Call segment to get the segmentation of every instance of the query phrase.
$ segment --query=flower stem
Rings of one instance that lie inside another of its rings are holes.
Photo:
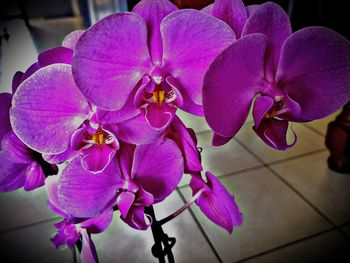
[[[162,228],[162,226],[156,219],[154,211],[153,206],[150,206],[145,208],[145,212],[152,218],[152,223],[151,228],[155,244],[152,247],[152,252],[153,256],[159,259],[159,263],[165,263],[165,256],[167,256],[168,260],[169,263],[174,263],[174,257],[172,253],[172,248],[175,244],[176,240],[175,238],[169,238],[167,234],[165,234]]]

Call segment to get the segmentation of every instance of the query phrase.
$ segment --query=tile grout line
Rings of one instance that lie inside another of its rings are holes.
[[[298,239],[287,243],[259,253],[239,260],[237,261],[235,261],[235,263],[239,263],[247,261],[251,259],[253,259],[279,250],[285,248],[302,242],[308,240],[322,235],[330,232],[336,230],[335,226],[330,228],[322,231],[303,238]]]
[[[221,174],[223,175],[215,176],[219,179],[221,179],[230,176],[234,176],[239,174],[264,168],[268,165],[273,165],[278,164],[305,157],[320,153],[327,151],[327,149],[318,149],[320,150],[316,150],[312,151],[302,154],[296,156],[288,157],[284,159],[279,160],[268,163],[261,163],[261,164],[246,168],[242,169],[232,172]],[[186,184],[179,186],[178,189],[182,189],[189,186],[189,184]]]
[[[258,156],[242,143],[240,140],[236,139],[237,142],[243,147],[259,161],[264,164],[264,167],[270,171],[273,175],[286,185],[296,194],[306,203],[313,209],[329,223],[334,227],[337,228],[337,225],[329,218],[322,212],[311,202],[295,188],[286,180],[281,176],[267,164]]]
[[[12,228],[7,229],[0,231],[0,235],[3,234],[19,230],[35,226],[46,223],[60,219],[60,217],[55,217],[53,218],[47,219],[36,222],[23,225],[22,225]]]
[[[324,134],[313,127],[308,125],[309,124],[304,123],[306,124],[303,123],[302,125],[310,130],[323,137],[325,137],[325,134]]]
[[[200,231],[206,240],[215,256],[220,263],[224,263],[223,262],[219,255],[214,246],[205,232],[203,228],[198,220],[195,215],[191,207],[189,207],[188,210],[190,214],[195,222]],[[184,196],[180,190],[179,189],[175,190],[177,191],[181,199],[185,204],[186,202],[186,200]]]
[[[327,151],[329,149],[324,148],[323,149],[319,149],[308,152],[298,155],[289,157],[285,159],[274,161],[268,163],[264,163],[264,166],[269,166],[286,162],[287,161],[295,160],[300,158],[309,156],[320,153]]]

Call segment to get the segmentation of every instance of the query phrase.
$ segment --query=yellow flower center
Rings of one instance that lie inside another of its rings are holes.
[[[152,93],[152,97],[155,103],[161,104],[165,99],[165,91],[160,89],[155,89]]]
[[[96,131],[95,134],[92,134],[91,139],[95,144],[101,145],[105,143],[109,138],[110,137],[108,133],[107,133],[99,127]]]

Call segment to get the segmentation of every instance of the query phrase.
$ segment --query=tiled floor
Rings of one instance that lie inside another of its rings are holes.
[[[211,135],[208,125],[201,119],[196,119],[185,113],[179,113],[188,126],[194,128],[198,135],[198,146],[202,147],[203,163],[204,168],[213,172],[234,195],[244,215],[244,223],[230,235],[207,219],[195,205],[165,226],[166,233],[177,238],[177,242],[174,248],[175,262],[350,262],[350,175],[338,174],[329,170],[326,164],[328,153],[324,145],[324,137],[328,122],[334,119],[334,115],[322,120],[306,124],[295,124],[293,127],[298,137],[298,143],[291,149],[284,152],[277,152],[264,145],[253,133],[249,122],[244,126],[235,139],[223,147],[215,148],[210,145]],[[58,220],[47,208],[45,192],[41,189],[30,193],[21,190],[10,193],[0,193],[1,218],[0,223],[0,250],[3,257],[11,255],[15,262],[73,262],[79,261],[72,251],[66,249],[55,251],[50,243],[49,238],[54,231],[52,224]],[[153,242],[150,229],[145,232],[133,230],[124,224],[117,214],[108,230],[101,234],[93,236],[102,262],[156,262],[149,251]],[[17,69],[21,70],[35,60],[36,55],[34,42],[24,26],[18,22],[12,30],[12,42],[7,45],[7,52],[3,50],[2,67],[1,91],[9,90],[10,76]],[[76,19],[71,24],[65,20],[37,24],[38,31],[33,34],[38,50],[60,43],[64,34],[76,27]],[[156,205],[156,213],[160,219],[179,208],[191,195],[188,178],[184,177],[178,190],[161,204]]]

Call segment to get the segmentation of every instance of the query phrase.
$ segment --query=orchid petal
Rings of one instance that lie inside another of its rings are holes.
[[[64,152],[69,146],[70,137],[79,127],[88,116],[90,109],[89,104],[80,92],[75,85],[71,72],[71,66],[63,64],[54,64],[41,69],[20,85],[13,99],[13,105],[10,112],[11,123],[16,134],[24,143],[28,145],[36,151],[49,154],[56,154]]]
[[[65,244],[66,244],[68,248],[73,249],[73,248],[77,241],[81,238],[81,234],[75,226],[76,225],[66,223],[65,227],[62,230],[62,231],[65,236]]]
[[[228,25],[216,18],[199,11],[198,10],[179,10],[168,15],[161,23],[161,31],[163,42],[163,62],[164,66],[168,71],[181,85],[187,92],[195,104],[202,104],[202,88],[204,75],[209,66],[218,55],[235,40],[234,33]]]
[[[168,0],[143,0],[138,3],[133,9],[133,13],[134,12],[138,14],[144,18],[147,24],[149,40],[148,38],[148,44],[152,58],[153,64],[161,64],[162,60],[162,40],[160,32],[160,26],[161,22],[165,16],[179,9]]]
[[[7,133],[4,137],[1,144],[3,151],[7,158],[13,162],[18,163],[25,163],[29,164],[35,161],[34,154],[33,155],[34,152],[29,148],[21,141],[19,139],[14,133],[12,130],[11,132]]]
[[[241,225],[243,221],[243,216],[234,200],[234,198],[214,175],[209,172],[206,172],[205,174],[208,181],[208,184],[212,190],[217,196],[219,200],[227,200],[222,203],[226,203],[228,211],[232,219],[233,225],[234,227],[237,226]]]
[[[152,144],[144,145],[140,145],[136,147],[134,155],[134,161],[132,171],[132,177],[136,183],[146,191],[153,195],[155,202],[158,202],[166,198],[169,194],[173,192],[180,181],[184,171],[184,161],[180,150],[173,140],[168,139],[160,140]]]
[[[246,6],[248,17],[250,17],[253,13],[260,5],[254,4]]]
[[[146,207],[151,206],[154,202],[154,198],[152,194],[142,189],[139,189],[137,193],[136,199],[134,203],[134,206],[141,206]]]
[[[202,169],[200,155],[196,145],[196,141],[190,135],[189,131],[179,118],[175,114],[175,117],[172,122],[171,127],[171,133],[166,137],[169,137],[175,141],[181,150],[184,158],[185,164],[185,173],[195,172],[203,170]]]
[[[24,185],[24,190],[29,191],[33,190],[42,186],[45,184],[45,175],[41,167],[37,162],[33,162],[32,164],[28,166],[26,174],[26,181]]]
[[[176,92],[177,96],[177,98],[174,104],[185,111],[198,116],[204,116],[203,109],[202,105],[199,105],[193,102],[193,101],[185,89],[180,85],[176,79],[171,76],[167,76],[166,78],[166,82],[173,90],[179,92]],[[180,103],[178,103],[179,97],[181,94],[181,99]]]
[[[12,130],[9,115],[9,111],[11,107],[11,105],[12,95],[8,93],[1,93],[0,96],[0,144],[1,142],[1,141],[5,135],[6,134]]]
[[[274,100],[270,97],[266,96],[260,96],[255,100],[253,108],[253,115],[255,126],[258,127],[265,116],[274,104]]]
[[[75,51],[73,61],[73,74],[77,85],[85,96],[90,101],[100,108],[108,110],[118,110],[122,108],[135,86],[150,67],[150,59],[147,47],[147,27],[145,21],[138,15],[134,13],[117,13],[102,19],[85,31],[78,42]]]
[[[125,219],[135,199],[135,194],[131,192],[125,191],[127,192],[123,192],[118,196],[117,201],[117,205],[119,210],[121,214],[121,217]]]
[[[203,89],[203,104],[206,121],[216,134],[225,137],[233,137],[243,125],[248,115],[252,101],[256,93],[262,90],[264,86],[264,74],[263,70],[264,56],[266,45],[266,38],[261,34],[253,34],[240,39],[228,48],[220,55],[216,59],[206,74]]]
[[[70,49],[74,50],[78,41],[82,35],[85,31],[86,30],[76,30],[67,35],[64,39],[62,43],[62,46]]]
[[[263,119],[259,124],[259,126],[254,126],[253,129],[256,133],[266,144],[275,149],[280,150],[285,150],[293,146],[296,142],[296,136],[293,130],[292,131],[294,135],[294,139],[292,143],[288,144],[287,140],[288,122],[289,121],[284,120],[280,120],[273,118],[269,119]]]
[[[45,188],[48,198],[48,205],[51,210],[57,214],[65,218],[69,216],[67,215],[62,209],[58,199],[57,189],[59,177],[57,176],[51,176],[47,178],[45,184]]]
[[[83,229],[81,230],[82,240],[82,244],[81,259],[82,263],[98,263],[99,261],[98,262],[97,252],[94,244],[90,236],[85,229]]]
[[[70,162],[70,164],[63,170],[59,181],[57,193],[58,193],[58,198],[62,208],[69,214],[76,217],[86,218],[95,216],[102,212],[110,201],[114,198],[118,189],[118,185],[122,184],[119,170],[115,161],[110,162],[109,166],[100,174],[96,175],[83,169],[79,157]]]
[[[85,221],[80,224],[80,227],[88,229],[89,233],[100,233],[104,231],[109,226],[112,221],[113,217],[113,209],[114,208],[110,207],[106,209],[105,209],[102,213],[92,218]]]
[[[233,230],[233,227],[238,226],[242,223],[242,214],[234,200],[233,196],[229,193],[216,177],[211,174],[212,173],[207,172],[206,175],[208,181],[207,184],[210,187],[201,186],[205,189],[196,201],[196,203],[204,214],[212,221],[216,224],[224,228],[231,234]],[[205,185],[199,177],[193,176],[190,185],[193,190],[193,196],[200,189],[201,184]]]
[[[28,69],[27,69],[22,77],[21,82],[22,82],[28,78],[32,75],[38,70],[41,68],[38,62],[33,63]]]
[[[7,159],[4,153],[2,153],[4,152],[0,153],[0,192],[6,192],[15,190],[22,187],[25,183],[26,179],[26,176],[25,176],[28,164],[24,164],[14,163]]]
[[[290,98],[288,95],[285,95],[283,99],[285,105],[285,109],[282,109],[279,118],[291,121],[296,121],[300,120],[300,118],[302,111],[300,106],[299,103]]]
[[[246,35],[254,33],[261,33],[265,35],[268,39],[268,43],[266,55],[266,71],[267,77],[270,81],[274,81],[274,75],[276,71],[280,55],[280,51],[283,44],[287,38],[291,35],[292,31],[290,22],[289,18],[287,14],[279,5],[270,2],[258,6],[254,12],[249,18],[246,23],[243,30],[242,35]]]
[[[349,101],[350,97],[350,45],[349,41],[331,29],[320,27],[308,27],[293,33],[286,41],[282,48],[280,60],[276,75],[276,79],[279,87],[287,93],[290,98],[299,103],[302,112],[299,121],[307,121],[322,118],[332,113]]]
[[[110,126],[112,130],[116,137],[125,142],[133,144],[147,144],[152,143],[161,137],[164,133],[165,127],[161,129],[155,129],[148,124],[143,113],[140,114],[129,120]]]
[[[214,131],[212,141],[212,143],[213,146],[220,146],[225,144],[229,142],[234,136],[230,136],[228,137],[222,136],[218,134],[217,135]]]
[[[124,220],[123,218],[121,219],[129,225],[129,226],[134,228],[138,230],[145,230],[149,227],[150,223],[147,223],[145,219],[146,217],[145,213],[144,212],[144,207],[132,207],[129,212],[127,217]]]
[[[226,22],[234,31],[238,39],[240,37],[243,27],[247,20],[248,16],[247,11],[244,4],[242,0],[215,0],[213,8],[212,15]]]
[[[16,92],[17,88],[20,84],[22,81],[22,80],[24,73],[20,71],[17,71],[14,75],[12,82],[12,94],[14,94]]]
[[[67,150],[62,153],[53,155],[43,154],[43,159],[47,162],[53,164],[60,164],[64,162],[72,159],[76,157],[80,154],[80,151],[75,151],[70,146]]]
[[[53,64],[57,63],[70,64],[72,63],[73,50],[68,48],[62,47],[55,47],[46,50],[40,53],[38,57],[38,61],[41,67],[44,67]]]
[[[131,183],[131,173],[133,162],[133,158],[136,146],[136,145],[131,144],[121,143],[121,146],[117,154],[117,158],[119,161],[119,166],[121,170],[121,174],[123,175],[123,179],[125,179],[128,183],[128,190],[133,192],[137,190],[139,188],[138,187]]]
[[[95,129],[93,129],[89,124],[85,124],[88,122],[84,122],[84,123],[80,128],[75,131],[71,137],[70,145],[70,149],[71,147],[73,151],[79,151],[83,149],[84,148],[89,147],[89,143],[87,137],[86,139],[87,134],[93,134],[95,133]]]
[[[212,15],[213,14],[213,10],[214,4],[209,4],[211,5],[208,5],[202,9],[200,11],[205,13],[209,15]]]
[[[129,120],[130,119],[136,116],[140,113],[140,111],[134,104],[134,99],[136,92],[137,88],[134,89],[134,90],[128,98],[126,102],[122,108],[116,111],[109,111],[97,108],[97,113],[96,115],[99,123],[108,124],[113,124],[118,123]]]

